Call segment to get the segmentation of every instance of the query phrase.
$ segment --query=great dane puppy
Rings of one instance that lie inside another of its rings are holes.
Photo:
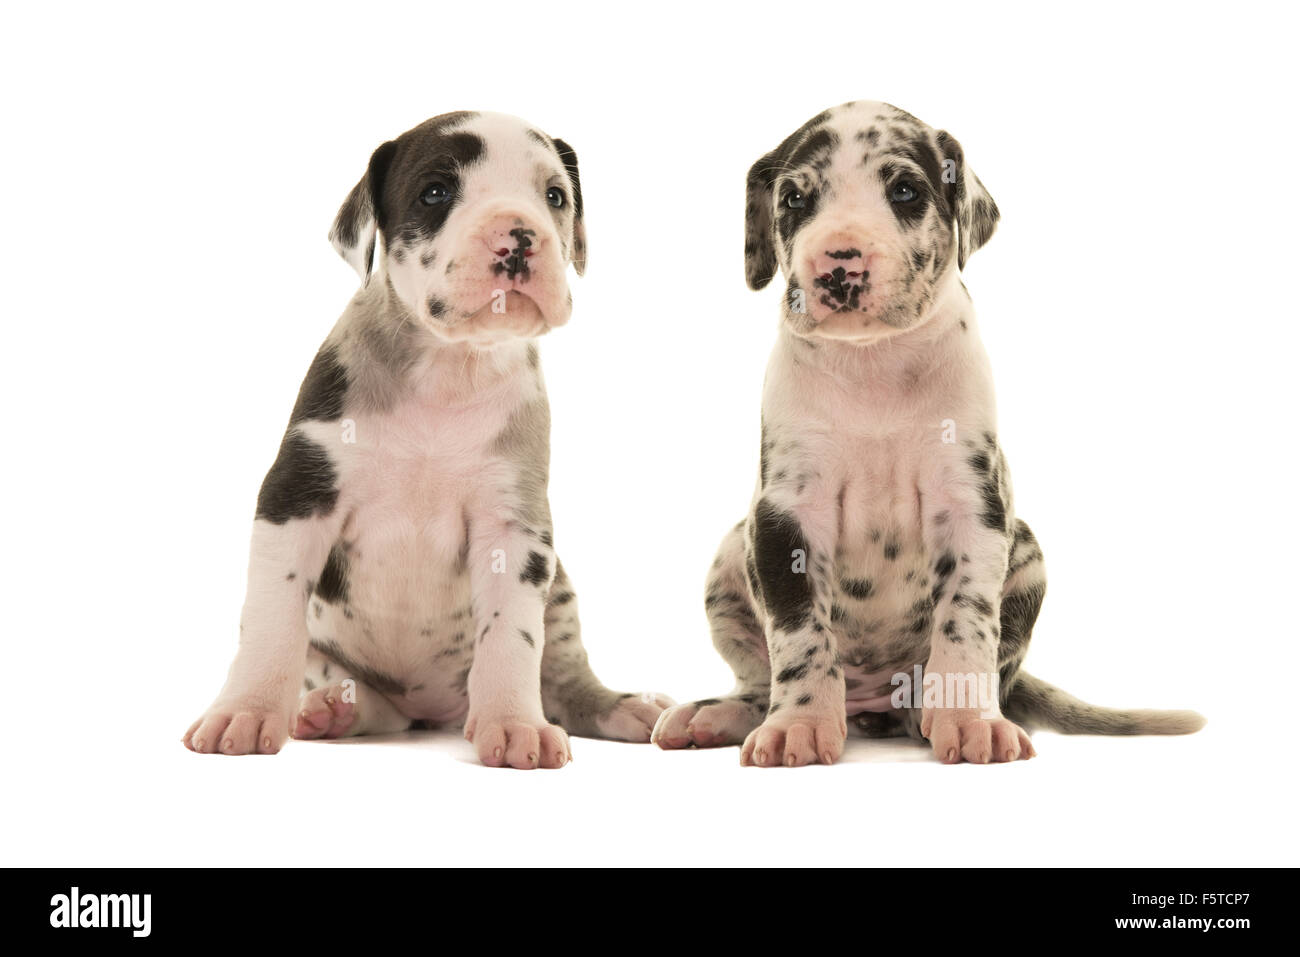
[[[779,338],[767,369],[763,398],[760,473],[748,518],[726,535],[707,582],[706,607],[715,647],[737,674],[731,694],[670,708],[659,718],[653,738],[662,748],[742,744],[741,763],[765,766],[833,763],[842,752],[848,717],[866,734],[926,737],[941,761],[1001,762],[1034,756],[1023,725],[1035,723],[1062,731],[1110,734],[1183,733],[1201,728],[1204,719],[1192,712],[1121,711],[1088,705],[1025,673],[1020,667],[1045,591],[1043,554],[1028,526],[1014,516],[1009,471],[998,441],[990,367],[959,270],[993,232],[1000,213],[952,137],[887,104],[855,101],[818,114],[752,166],[747,179],[745,263],[748,286],[761,290],[780,268],[787,280]]]
[[[615,693],[596,680],[581,642],[575,592],[555,554],[548,498],[549,412],[534,338],[568,321],[572,305],[564,272],[571,261],[580,275],[587,263],[583,205],[576,155],[567,144],[512,116],[459,111],[435,117],[379,147],[337,214],[330,240],[364,281],[309,367],[277,456],[258,494],[239,647],[224,688],[183,740],[199,753],[274,753],[290,732],[297,738],[340,737],[465,721],[465,733],[486,765],[557,768],[572,758],[565,733],[644,742],[669,698]],[[378,234],[383,252],[372,276]]]

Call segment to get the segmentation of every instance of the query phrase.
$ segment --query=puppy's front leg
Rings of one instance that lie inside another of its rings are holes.
[[[471,529],[470,572],[477,626],[473,662],[468,681],[469,710],[464,733],[485,765],[523,769],[563,767],[571,758],[567,734],[559,727],[548,723],[542,710],[540,676],[544,637],[545,596],[556,571],[554,550],[518,523],[512,521]]]
[[[986,433],[982,445],[947,453],[930,489],[923,491],[923,529],[929,554],[933,556],[931,593],[934,611],[921,730],[942,762],[953,763],[963,760],[974,763],[1003,762],[1032,757],[1035,753],[1025,731],[1001,715],[998,683],[1000,600],[1006,577],[1011,536],[1010,489],[1005,463],[993,437]]]
[[[248,754],[277,752],[288,736],[290,716],[300,691],[309,640],[306,622],[306,600],[323,565],[331,542],[337,537],[340,521],[333,510],[323,516],[314,509],[299,517],[288,517],[272,493],[268,504],[268,489],[281,473],[273,468],[263,489],[251,542],[246,599],[241,616],[239,646],[223,689],[204,715],[190,727],[183,740],[187,747],[201,753]],[[300,497],[289,504],[294,507],[306,500]]]
[[[761,726],[750,733],[742,747],[741,764],[763,766],[798,766],[816,762],[833,763],[843,752],[846,730],[845,683],[829,621],[829,576],[839,515],[834,501],[796,500],[774,491],[759,499],[751,519],[751,550],[756,587],[767,616],[766,630],[772,678],[768,715]]]

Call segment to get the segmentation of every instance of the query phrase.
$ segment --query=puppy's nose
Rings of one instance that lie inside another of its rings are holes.
[[[826,281],[838,280],[842,283],[864,285],[869,277],[866,259],[860,249],[852,247],[827,250],[813,258],[812,268],[817,278]]]
[[[526,220],[518,217],[507,216],[496,219],[486,227],[483,233],[484,241],[489,251],[489,267],[495,275],[503,275],[508,279],[526,281],[531,272],[530,261],[540,249],[544,241],[537,231],[530,226]]]

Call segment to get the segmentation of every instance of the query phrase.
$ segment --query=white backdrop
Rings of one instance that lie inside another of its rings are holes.
[[[6,744],[2,828],[4,861],[29,864],[454,863],[1217,864],[1296,863],[1290,736],[1297,670],[1295,454],[1295,121],[1291,15],[1275,4],[979,7],[975,4],[658,5],[498,3],[27,6],[8,12],[0,66],[5,96],[5,499]],[[1097,703],[1199,708],[1211,724],[1191,739],[1035,738],[1040,758],[1011,767],[941,767],[913,743],[852,741],[840,766],[771,772],[739,769],[736,751],[679,753],[577,740],[573,767],[534,775],[480,769],[454,734],[383,742],[290,744],[278,758],[228,759],[190,755],[178,738],[218,690],[235,645],[251,511],[305,368],[357,283],[324,239],[334,212],[377,144],[439,111],[474,107],[518,113],[577,148],[588,210],[590,271],[573,280],[575,319],[541,344],[554,418],[552,492],[557,546],[579,589],[590,657],[607,684],[691,698],[727,690],[731,674],[707,641],[702,580],[721,534],[744,514],[757,465],[759,386],[775,330],[778,287],[748,292],[741,271],[743,176],[750,163],[819,109],[853,98],[883,98],[954,134],[1004,214],[998,232],[965,271],[994,365],[1018,508],[1045,546],[1051,585],[1029,658],[1029,670]],[[843,835],[808,843],[774,838],[813,816],[844,822]]]

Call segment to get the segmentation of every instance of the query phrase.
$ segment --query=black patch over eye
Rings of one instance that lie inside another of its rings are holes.
[[[452,197],[452,190],[443,182],[434,182],[425,187],[420,196],[420,202],[426,206],[435,206],[449,201]]]
[[[781,191],[775,218],[775,225],[777,234],[788,248],[795,234],[802,224],[810,220],[815,213],[818,201],[818,194],[814,191],[805,193],[789,185]]]
[[[549,205],[557,209],[561,209],[565,207],[567,200],[564,190],[558,187],[549,187],[546,192],[546,198]]]
[[[910,183],[906,181],[900,181],[891,188],[889,197],[891,202],[901,204],[911,203],[917,199],[919,195],[918,190]]]

